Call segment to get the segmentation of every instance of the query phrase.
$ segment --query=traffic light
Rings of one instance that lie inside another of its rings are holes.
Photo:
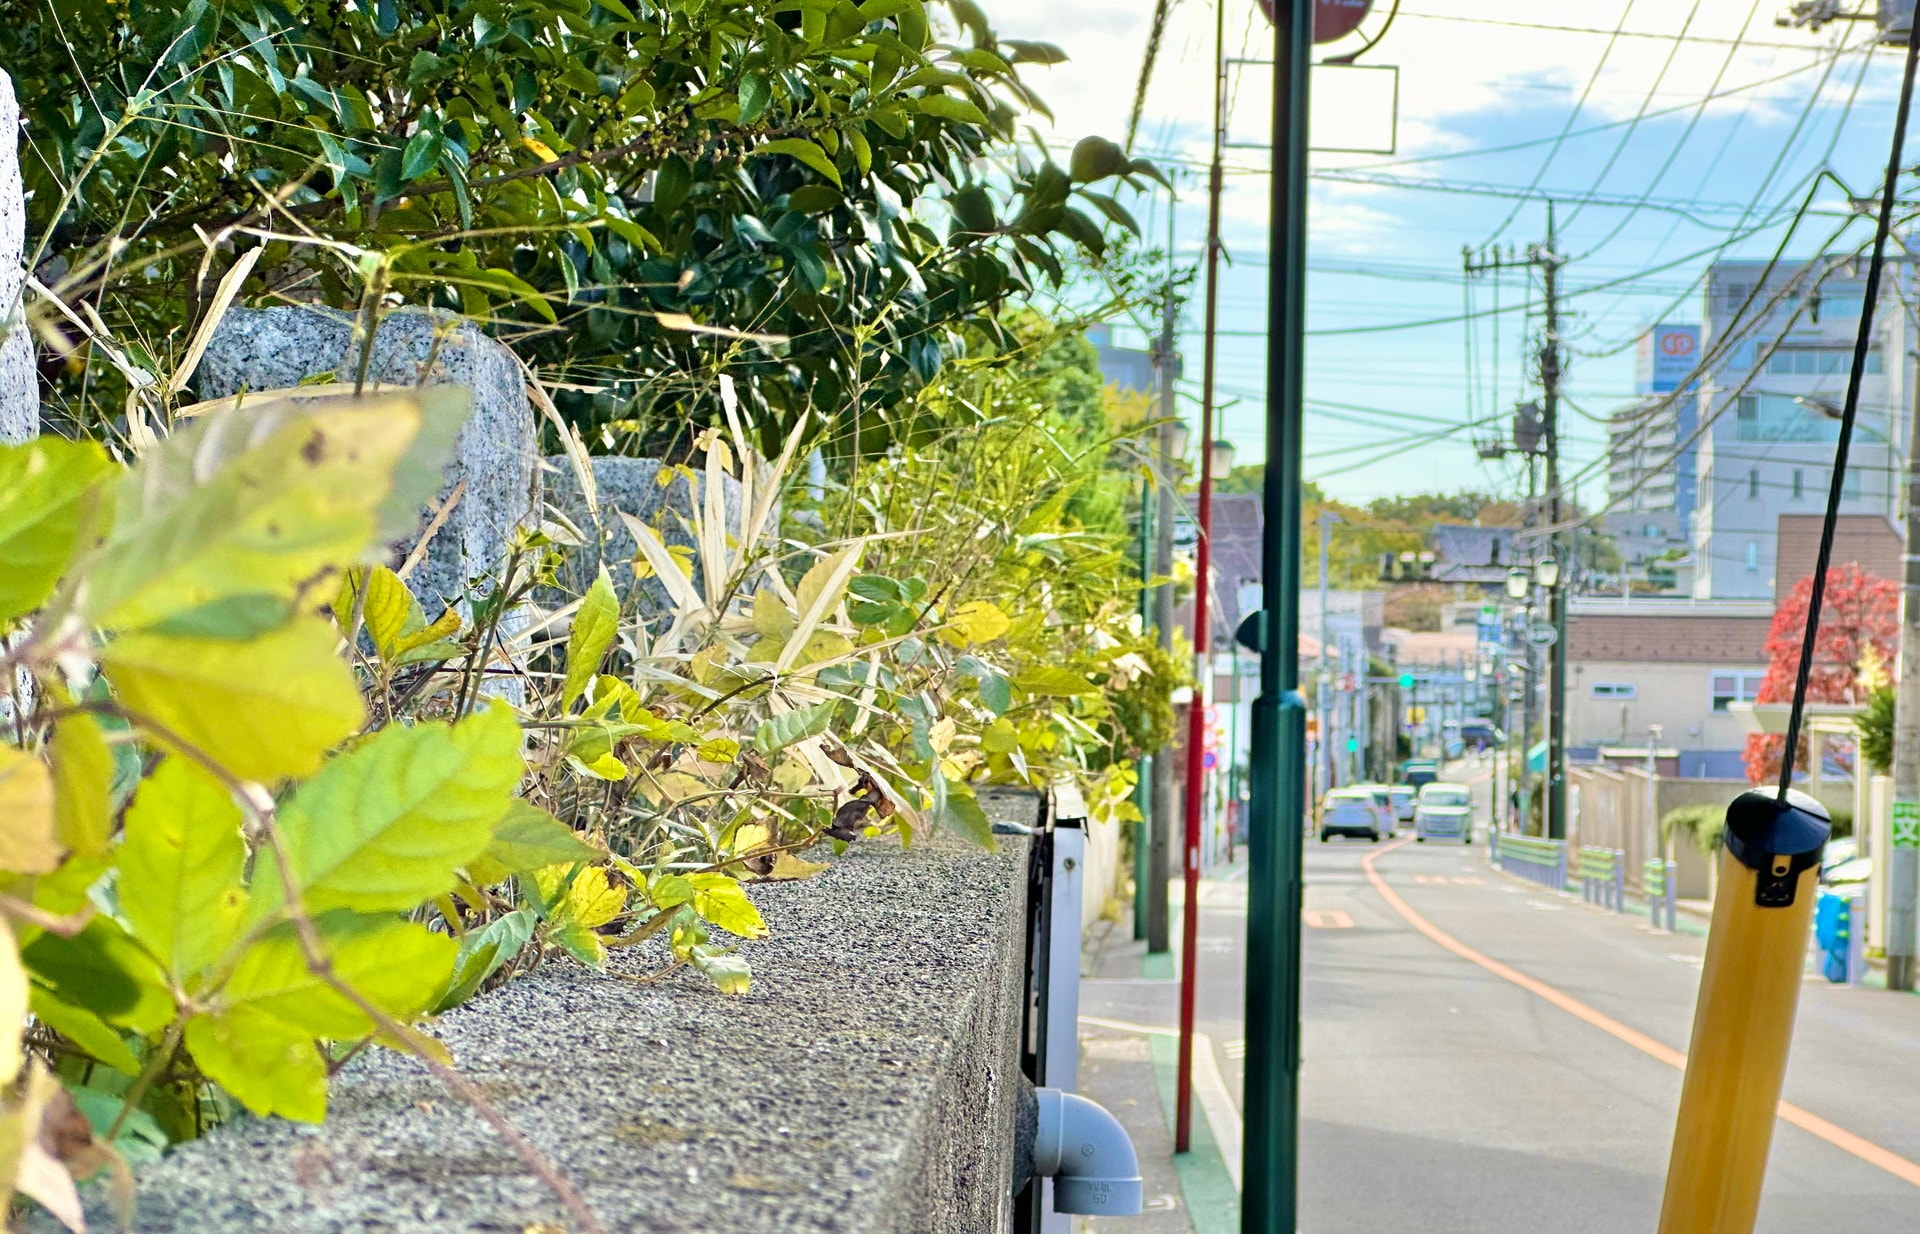
[[[1416,680],[1413,674],[1407,673],[1402,673],[1398,679],[1398,684],[1401,689],[1406,690],[1412,689],[1416,684]]]
[[[1359,750],[1359,741],[1357,737],[1349,736],[1346,742],[1346,747],[1349,753]]]

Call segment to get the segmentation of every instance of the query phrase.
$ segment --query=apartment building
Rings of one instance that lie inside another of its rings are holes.
[[[1697,497],[1691,531],[1696,599],[1760,599],[1774,596],[1779,568],[1780,518],[1824,511],[1853,346],[1864,304],[1865,261],[1844,253],[1797,263],[1782,263],[1769,272],[1764,261],[1717,262],[1708,274],[1700,344],[1705,373],[1698,396]],[[1891,517],[1895,512],[1908,418],[1901,410],[1912,405],[1914,327],[1901,299],[1913,300],[1913,270],[1905,260],[1889,261],[1861,392],[1860,412],[1843,491],[1842,514]]]

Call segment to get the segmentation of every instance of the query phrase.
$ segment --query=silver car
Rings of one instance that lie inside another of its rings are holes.
[[[1457,784],[1435,782],[1422,786],[1416,803],[1414,823],[1417,841],[1424,843],[1428,839],[1456,839],[1465,845],[1472,842],[1473,822],[1470,792],[1468,788]]]

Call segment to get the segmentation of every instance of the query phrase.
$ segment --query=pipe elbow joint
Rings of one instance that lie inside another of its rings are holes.
[[[1034,1147],[1034,1174],[1053,1178],[1054,1210],[1064,1213],[1113,1216],[1137,1215],[1142,1211],[1143,1185],[1136,1152],[1125,1129],[1106,1108],[1079,1095],[1052,1088],[1035,1089],[1038,1105],[1037,1131]]]

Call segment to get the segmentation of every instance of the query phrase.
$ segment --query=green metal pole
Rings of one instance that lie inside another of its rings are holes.
[[[1245,1124],[1242,1219],[1243,1234],[1292,1234],[1297,1228],[1302,864],[1305,800],[1305,702],[1300,693],[1298,656],[1302,546],[1302,432],[1308,152],[1307,108],[1314,0],[1272,0],[1275,35],[1266,434],[1263,541],[1262,692],[1254,708],[1246,1003]]]
[[[1137,761],[1137,778],[1133,799],[1142,819],[1135,827],[1134,861],[1133,936],[1136,940],[1146,939],[1148,932],[1149,849],[1152,825],[1152,756],[1144,753]],[[1140,490],[1138,566],[1142,587],[1139,606],[1143,630],[1151,628],[1151,593],[1144,585],[1150,578],[1150,553],[1153,540],[1152,495],[1150,486],[1143,479]]]

